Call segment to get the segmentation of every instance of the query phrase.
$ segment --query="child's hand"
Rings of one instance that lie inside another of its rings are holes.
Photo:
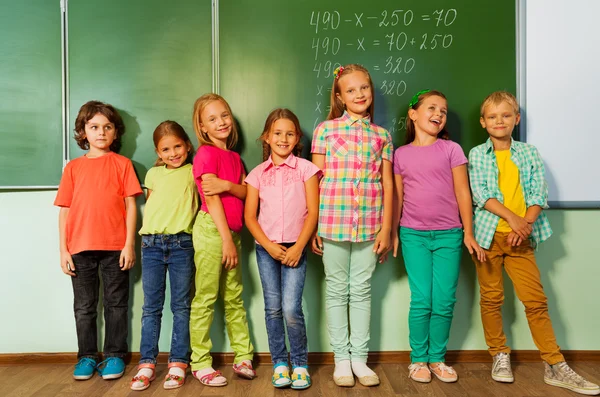
[[[283,261],[286,255],[287,248],[284,246],[276,243],[272,243],[268,245],[270,246],[264,247],[272,258],[278,261]]]
[[[64,273],[70,276],[75,277],[76,275],[74,271],[75,271],[75,266],[74,266],[72,258],[69,252],[65,251],[61,251],[60,256],[60,262],[61,268],[63,272]]]
[[[511,229],[520,237],[524,240],[528,238],[532,231],[532,227],[530,223],[529,223],[523,218],[516,215],[507,220],[507,221]]]
[[[312,240],[311,244],[312,248],[312,252],[320,256],[324,255],[323,254],[323,243],[321,237],[317,235],[316,231],[311,240]]]
[[[232,270],[237,266],[238,262],[237,250],[235,244],[231,238],[227,240],[223,241],[222,256],[222,263],[226,270]]]
[[[511,246],[515,247],[520,245],[523,241],[523,239],[513,231],[511,231],[507,237],[507,243]]]
[[[121,252],[119,262],[122,271],[128,270],[132,268],[134,266],[135,262],[135,250],[133,246],[131,245],[126,245]]]
[[[392,237],[391,237],[393,248],[393,256],[394,258],[398,256],[397,255],[400,243],[398,232],[399,231],[396,230],[392,231]]]
[[[379,263],[383,263],[387,260],[388,252],[391,248],[390,243],[390,233],[380,231],[377,235],[373,248],[373,252],[379,255]]]
[[[224,192],[229,191],[231,186],[231,182],[226,180],[220,179],[213,175],[208,175],[202,179],[201,185],[204,195],[208,196],[217,195]]]
[[[475,254],[477,258],[480,262],[486,262],[486,257],[485,250],[479,245],[472,234],[465,234],[464,239],[464,243],[468,250],[471,255]]]
[[[294,245],[287,249],[286,254],[285,252],[285,257],[281,262],[285,265],[290,267],[294,267],[298,266],[300,259],[302,255],[303,249],[296,244],[294,244]]]

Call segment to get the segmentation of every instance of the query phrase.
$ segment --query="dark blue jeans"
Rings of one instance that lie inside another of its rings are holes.
[[[166,274],[168,269],[171,295],[171,310],[173,314],[173,324],[169,362],[176,362],[189,363],[190,349],[190,338],[189,325],[191,301],[190,292],[191,286],[194,279],[194,251],[191,235],[186,233],[181,233],[174,235],[142,235],[142,281],[144,296],[142,320],[140,352],[141,356],[140,363],[155,363],[159,352],[158,343],[160,335],[162,315],[166,289]]]
[[[289,267],[272,258],[264,248],[257,244],[256,249],[258,267],[263,290],[265,313],[265,318],[270,351],[273,364],[288,363],[288,354],[285,342],[284,317],[288,335],[290,347],[290,360],[293,367],[307,365],[307,343],[305,322],[302,307],[302,297],[306,274],[306,251],[304,251],[297,267]],[[287,247],[291,247],[294,243],[283,243]]]
[[[96,360],[98,352],[97,343],[97,310],[99,298],[99,271],[102,277],[103,287],[103,300],[105,325],[104,352],[104,357],[124,357],[128,351],[127,339],[128,335],[128,308],[129,286],[129,271],[122,271],[119,265],[120,251],[84,251],[79,253],[72,255],[76,276],[71,278],[74,294],[74,310],[78,343],[78,358],[88,357]]]

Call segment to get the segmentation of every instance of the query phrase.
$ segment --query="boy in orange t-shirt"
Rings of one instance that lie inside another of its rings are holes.
[[[65,168],[54,204],[59,207],[60,263],[64,273],[71,276],[74,294],[74,310],[78,342],[78,361],[72,376],[79,381],[91,378],[96,368],[103,379],[116,379],[123,375],[125,367],[123,359],[127,352],[129,277],[129,269],[133,267],[135,260],[136,196],[143,193],[130,160],[118,154],[125,127],[119,114],[113,106],[96,101],[90,101],[83,105],[79,111],[75,124],[75,139],[80,147],[88,151],[85,155],[69,162]],[[99,294],[99,270],[102,276],[105,326],[104,361],[97,365],[97,327],[96,323]]]

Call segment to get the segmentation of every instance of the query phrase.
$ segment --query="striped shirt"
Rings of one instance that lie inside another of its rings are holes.
[[[476,241],[485,249],[489,249],[500,218],[496,215],[483,208],[488,199],[494,198],[504,204],[504,198],[498,183],[498,169],[496,157],[492,141],[489,139],[484,143],[472,149],[469,154],[469,175],[475,209],[474,225]],[[519,176],[527,208],[537,205],[545,209],[548,208],[547,201],[548,189],[545,177],[544,165],[538,151],[533,145],[517,141],[511,140],[511,159],[519,170]],[[533,247],[551,237],[552,231],[547,216],[542,212],[533,225],[533,229],[530,237]]]
[[[318,125],[313,135],[311,153],[325,155],[325,168],[323,177],[320,182],[320,199],[318,232],[319,236],[332,240],[358,242],[374,240],[381,227],[382,221],[383,194],[381,169],[383,160],[392,161],[393,149],[391,136],[387,130],[370,122],[370,118],[355,119],[345,112],[340,118],[325,121]]]

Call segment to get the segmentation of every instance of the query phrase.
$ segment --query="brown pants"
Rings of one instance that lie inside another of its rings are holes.
[[[518,298],[525,305],[525,311],[534,342],[541,354],[542,359],[552,365],[565,360],[556,341],[548,311],[547,300],[540,279],[540,273],[536,263],[534,252],[529,240],[523,242],[517,247],[510,246],[507,241],[508,233],[496,232],[490,247],[486,252],[487,260],[483,263],[473,257],[476,267],[480,288],[480,300],[481,314],[486,342],[489,347],[489,352],[493,356],[501,352],[510,353],[510,349],[506,344],[506,337],[503,330],[501,308],[504,301],[503,276],[502,269],[503,265],[513,284]]]

